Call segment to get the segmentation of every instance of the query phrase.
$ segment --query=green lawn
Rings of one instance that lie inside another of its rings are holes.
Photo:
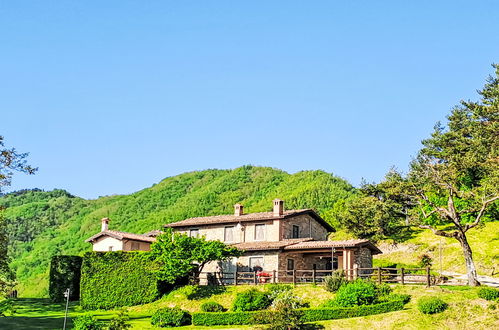
[[[427,288],[423,286],[402,285],[393,285],[395,293],[409,293],[412,297],[412,301],[401,311],[364,317],[317,322],[326,329],[364,329],[368,328],[399,329],[499,329],[499,303],[491,302],[478,298],[475,288],[446,286]],[[176,290],[153,303],[128,308],[133,329],[154,329],[150,324],[150,315],[158,308],[169,306],[178,306],[192,312],[198,311],[202,303],[209,300],[217,301],[226,307],[230,307],[236,293],[248,289],[248,286],[231,286],[224,289],[211,289],[206,287],[199,289],[187,286]],[[0,329],[62,329],[64,313],[64,304],[55,304],[45,299],[17,299],[15,303],[17,311],[15,315],[7,317],[0,318]],[[417,309],[416,302],[418,298],[427,295],[435,295],[440,297],[449,304],[449,309],[441,314],[433,315],[423,315]],[[319,286],[306,285],[294,287],[294,293],[301,297],[313,307],[326,300],[334,296]],[[93,311],[92,314],[102,321],[108,321],[115,315],[117,311]],[[71,303],[70,308],[70,318],[84,313],[76,303]],[[215,327],[196,327],[190,326],[179,329],[207,329]],[[250,327],[232,326],[230,327],[217,327],[223,329],[241,329]]]

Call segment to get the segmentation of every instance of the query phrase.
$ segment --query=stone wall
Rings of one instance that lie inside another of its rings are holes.
[[[361,249],[357,249],[354,251],[355,259],[355,267],[360,268],[372,268],[372,257],[371,250],[367,248],[359,248]],[[361,273],[366,273],[371,271],[362,271],[362,270],[358,272]]]
[[[313,218],[309,214],[305,214],[295,217],[286,219],[281,221],[281,238],[286,239],[292,238],[293,229],[293,225],[298,225],[300,229],[299,232],[299,238],[306,238],[311,237],[317,240],[327,240],[327,230]]]

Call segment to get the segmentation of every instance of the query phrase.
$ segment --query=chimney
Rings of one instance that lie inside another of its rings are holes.
[[[108,224],[110,220],[110,219],[106,217],[101,219],[101,231],[107,231],[108,229]]]
[[[274,199],[273,204],[273,215],[276,216],[282,216],[284,211],[284,201],[279,199]]]
[[[238,203],[234,205],[234,214],[235,216],[239,216],[243,215],[243,205],[239,203]]]

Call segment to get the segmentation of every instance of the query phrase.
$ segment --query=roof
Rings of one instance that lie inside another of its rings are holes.
[[[92,236],[85,241],[88,242],[92,242],[102,236],[107,236],[120,240],[132,240],[148,242],[152,242],[157,241],[155,237],[148,236],[146,235],[150,233],[144,234],[137,234],[125,232],[110,230],[105,230],[107,231],[102,231]]]
[[[202,217],[196,217],[164,225],[166,227],[187,227],[203,225],[207,225],[229,223],[249,222],[270,220],[285,219],[305,214],[309,214],[311,216],[330,232],[334,231],[334,229],[312,209],[302,209],[300,210],[287,210],[283,212],[283,215],[277,216],[272,212],[249,213],[238,216],[232,214],[230,215],[222,215]]]
[[[297,250],[308,249],[335,248],[361,247],[366,247],[370,249],[373,254],[380,254],[383,252],[377,248],[372,242],[366,239],[353,239],[355,240],[332,241],[306,241],[291,245],[285,247],[286,250]]]
[[[315,241],[311,238],[302,238],[300,239],[288,239],[280,241],[270,242],[250,242],[233,244],[232,246],[236,247],[241,250],[248,251],[278,250],[310,250],[321,249],[342,248],[349,248],[364,247],[369,248],[372,252],[372,254],[378,254],[382,253],[373,243],[368,240],[354,240],[332,241]]]

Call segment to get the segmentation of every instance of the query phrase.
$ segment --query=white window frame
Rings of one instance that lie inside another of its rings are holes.
[[[251,270],[252,269],[251,264],[251,259],[254,258],[261,258],[262,260],[262,264],[261,266],[263,271],[265,268],[265,259],[264,255],[255,255],[253,256],[249,256],[248,259],[248,266]]]
[[[200,233],[199,228],[192,228],[190,229],[189,229],[188,233],[189,237],[196,237],[196,238],[200,236]],[[192,232],[191,234],[192,231],[197,231],[197,235],[196,236],[192,236]]]
[[[266,239],[266,233],[267,229],[266,228],[266,224],[264,223],[258,223],[260,224],[255,224],[254,229],[254,241],[265,241]],[[263,226],[263,238],[261,239],[257,239],[257,226]]]
[[[227,243],[235,242],[235,226],[233,225],[229,226],[224,226],[224,242],[229,242]],[[226,239],[227,235],[227,228],[231,228],[232,232],[232,240],[228,240]]]

